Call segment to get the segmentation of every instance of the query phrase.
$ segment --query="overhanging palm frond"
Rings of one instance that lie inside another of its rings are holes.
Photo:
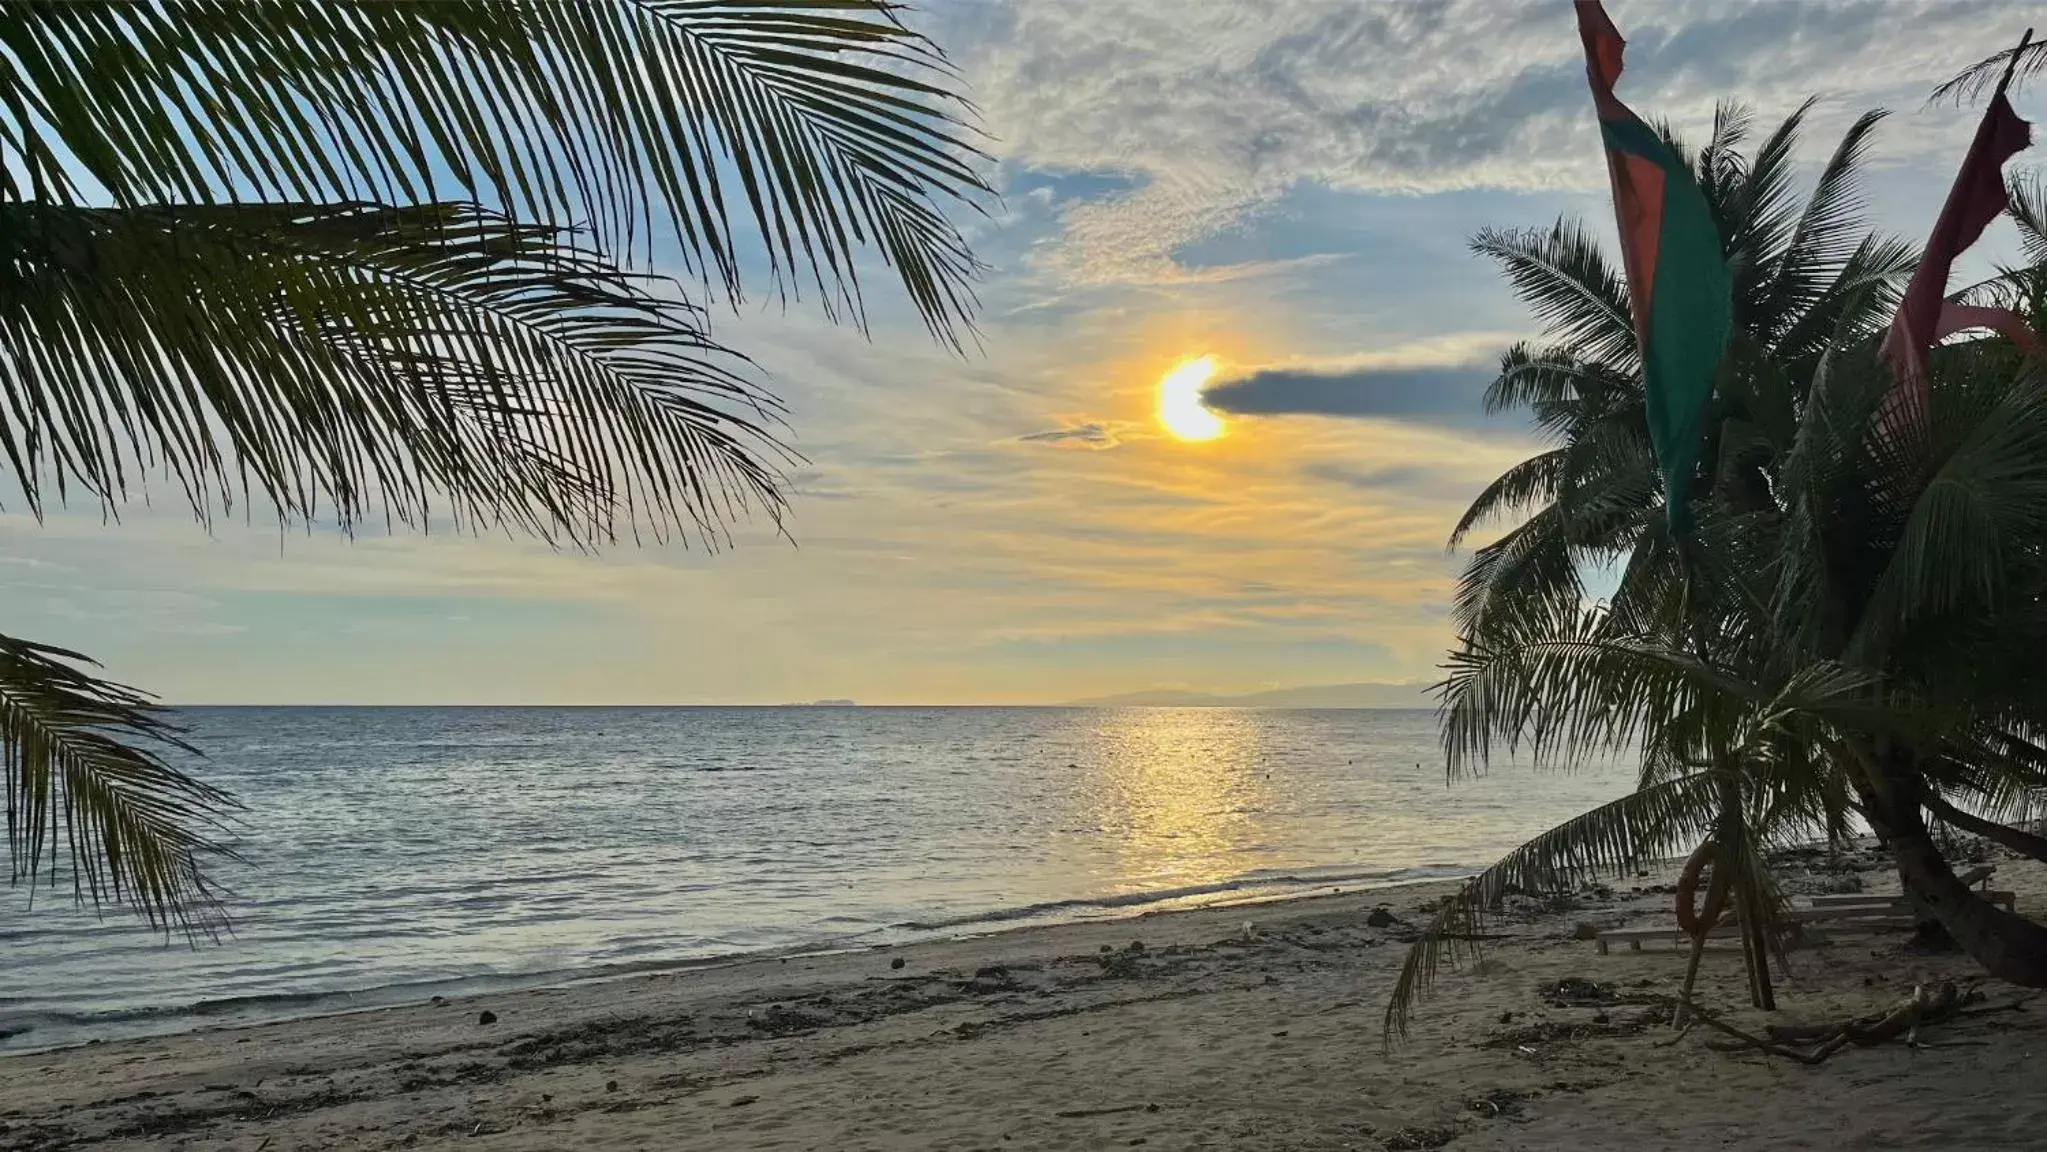
[[[376,511],[423,528],[439,513],[460,526],[506,525],[581,546],[627,531],[694,532],[715,543],[722,524],[752,505],[778,518],[782,502],[773,470],[772,404],[751,381],[744,361],[718,347],[672,281],[623,271],[554,228],[519,224],[473,206],[279,205],[106,209],[0,204],[0,375],[10,406],[0,413],[0,445],[33,510],[77,487],[111,508],[134,494],[153,466],[169,471],[202,519],[252,493],[293,519],[330,515],[346,530]]]
[[[222,817],[234,807],[229,797],[182,772],[164,758],[165,752],[191,751],[176,728],[144,694],[92,675],[85,657],[63,650],[0,635],[0,770],[4,770],[12,885],[57,884],[67,859],[76,898],[98,904],[104,900],[128,902],[158,928],[210,935],[221,925],[218,894],[199,867],[203,858],[227,854],[211,837],[223,830]]]
[[[1714,825],[1719,779],[1714,772],[1697,772],[1645,787],[1566,822],[1533,839],[1470,880],[1442,902],[1431,925],[1410,948],[1386,1010],[1384,1025],[1387,1041],[1406,1037],[1414,1005],[1428,994],[1442,965],[1474,953],[1487,916],[1513,890],[1550,893],[1569,890],[1584,880],[1622,872],[1669,857],[1675,849],[1697,843]]]
[[[21,173],[34,198],[77,204],[105,194],[124,207],[169,202],[483,199],[515,217],[589,226],[603,250],[652,249],[657,223],[707,280],[738,296],[745,248],[734,217],[755,227],[781,290],[816,284],[826,307],[861,320],[859,252],[874,251],[895,271],[928,326],[952,342],[971,319],[976,264],[942,208],[988,194],[963,103],[941,51],[904,25],[888,0],[625,0],[588,4],[509,0],[336,3],[329,0],[165,0],[159,3],[26,3],[10,5],[0,24],[0,45],[22,64],[0,76],[0,173]]]

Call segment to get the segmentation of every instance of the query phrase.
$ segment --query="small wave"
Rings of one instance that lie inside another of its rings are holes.
[[[911,931],[936,931],[1057,916],[1063,913],[1109,912],[1157,904],[1165,904],[1211,895],[1264,890],[1275,891],[1298,890],[1350,883],[1386,886],[1458,877],[1471,874],[1472,869],[1448,866],[1427,866],[1387,871],[1337,867],[1249,873],[1228,880],[1096,897],[1065,899],[940,919],[903,922],[894,927]]]

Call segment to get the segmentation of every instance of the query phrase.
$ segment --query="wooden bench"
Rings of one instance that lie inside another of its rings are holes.
[[[1785,910],[1778,915],[1778,923],[1793,924],[1845,920],[1874,920],[1909,925],[1914,921],[1908,910],[1901,912],[1896,901],[1872,902],[1866,901],[1862,903]],[[1674,923],[1653,926],[1615,929],[1599,933],[1595,940],[1599,954],[1608,954],[1612,943],[1627,942],[1633,951],[1641,951],[1641,941],[1668,938],[1678,945],[1691,939]],[[1735,936],[1738,931],[1738,922],[1726,918],[1707,933],[1709,939]]]
[[[1881,905],[1910,912],[1910,901],[1901,895],[1839,894],[1835,895],[1816,895],[1811,898],[1814,907],[1867,906]],[[2015,912],[2015,891],[1985,891],[1978,893],[1981,897],[2004,908],[2008,912]]]
[[[1813,895],[1810,907],[1787,909],[1779,915],[1779,923],[1797,924],[1833,920],[1871,920],[1910,925],[1917,919],[1911,901],[1902,894],[1849,894]],[[1595,937],[1598,953],[1609,954],[1611,943],[1626,942],[1633,951],[1640,951],[1642,941],[1668,938],[1681,947],[1691,939],[1675,923],[1650,926],[1614,929],[1601,932]],[[1981,897],[2015,915],[2015,892],[1987,890],[1987,883],[1996,870],[1995,865],[1979,865],[1957,876],[1966,885],[1977,885]],[[1708,939],[1736,936],[1738,925],[1730,916],[1707,933]]]

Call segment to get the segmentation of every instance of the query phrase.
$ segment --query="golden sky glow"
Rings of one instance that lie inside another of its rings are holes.
[[[1162,425],[1177,439],[1194,442],[1214,440],[1224,434],[1225,422],[1202,404],[1201,390],[1216,374],[1218,364],[1215,356],[1204,356],[1183,362],[1166,373],[1160,382],[1158,396],[1158,417]]]

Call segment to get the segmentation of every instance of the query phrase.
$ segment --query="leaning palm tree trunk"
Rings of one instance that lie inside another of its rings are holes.
[[[1920,811],[1925,798],[1919,774],[1902,754],[1883,757],[1883,774],[1889,801],[1883,812],[1885,829],[1904,891],[1939,922],[1960,947],[1994,976],[2026,987],[2047,987],[2047,928],[1996,906],[1961,880],[1935,843]]]
[[[1930,791],[1925,798],[1926,807],[1943,822],[1964,831],[1978,835],[2029,859],[2047,862],[2047,838],[1966,812]]]

